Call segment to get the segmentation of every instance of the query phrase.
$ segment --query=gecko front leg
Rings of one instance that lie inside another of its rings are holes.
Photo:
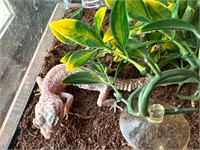
[[[61,95],[62,98],[66,98],[67,99],[65,103],[64,104],[64,114],[66,117],[67,120],[68,118],[68,116],[69,110],[73,102],[74,98],[74,96],[73,95],[68,93],[62,92]]]
[[[110,106],[110,110],[113,109],[114,109],[114,113],[115,113],[117,108],[121,110],[119,111],[123,111],[123,107],[122,109],[121,107],[117,105],[117,101],[114,99],[107,99],[103,104],[103,105]]]

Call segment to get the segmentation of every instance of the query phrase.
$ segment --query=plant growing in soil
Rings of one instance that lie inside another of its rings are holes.
[[[199,45],[200,34],[198,30],[199,13],[200,3],[197,1],[184,1],[180,0],[174,1],[156,1],[152,0],[130,1],[124,1],[120,0],[113,3],[110,15],[110,28],[103,32],[102,23],[107,10],[104,6],[97,11],[94,20],[94,25],[90,26],[76,19],[64,19],[52,22],[50,26],[53,33],[57,39],[64,43],[69,44],[75,43],[84,46],[84,49],[66,54],[60,61],[67,64],[65,70],[70,71],[85,65],[95,71],[91,72],[77,72],[68,76],[62,82],[66,84],[84,84],[103,83],[113,88],[116,99],[123,102],[127,105],[129,114],[136,116],[149,116],[148,107],[150,96],[155,87],[160,86],[174,84],[179,84],[179,87],[188,82],[197,82],[197,90],[192,96],[186,96],[178,94],[179,88],[177,90],[177,96],[182,99],[189,99],[196,102],[200,96],[200,92],[198,68],[200,62]],[[147,76],[152,81],[132,92],[126,100],[115,86],[115,82],[119,73],[126,65],[132,65],[136,67],[143,76]],[[109,78],[109,64],[104,63],[103,58],[107,55],[114,55],[114,60],[118,64],[114,71],[114,78]],[[169,109],[165,109],[165,115],[185,113],[198,111],[198,108],[173,108]],[[138,96],[138,110],[133,106],[133,102],[136,96]],[[166,66],[171,69],[162,69]]]

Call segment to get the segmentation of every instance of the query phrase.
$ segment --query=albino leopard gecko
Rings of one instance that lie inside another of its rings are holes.
[[[50,139],[51,137],[55,132],[64,117],[68,118],[68,113],[73,101],[74,97],[74,96],[68,93],[64,92],[63,92],[66,85],[61,83],[62,80],[67,76],[73,72],[67,72],[66,69],[66,64],[61,64],[54,66],[47,74],[43,80],[42,78],[38,76],[36,80],[38,84],[41,91],[41,95],[38,102],[35,107],[35,118],[33,119],[33,123],[36,127],[40,129],[41,134],[46,138],[44,139]],[[74,86],[89,90],[98,91],[100,92],[97,102],[97,105],[101,107],[104,104],[109,104],[106,102],[109,102],[114,107],[121,108],[112,100],[106,100],[106,98],[110,90],[110,87],[104,84],[79,84]],[[150,79],[146,77],[142,77],[144,78],[123,80],[117,79],[115,83],[116,88],[120,90],[130,91],[134,90],[138,87],[142,86],[150,81]],[[76,70],[78,71],[88,71],[88,68],[83,67],[78,69]],[[66,98],[66,102],[62,101]]]

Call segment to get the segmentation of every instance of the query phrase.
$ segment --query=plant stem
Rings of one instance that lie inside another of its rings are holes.
[[[146,68],[141,65],[128,57],[118,52],[111,49],[110,47],[106,46],[104,47],[110,52],[112,52],[117,55],[121,57],[135,66],[141,73],[146,72]],[[148,73],[145,74],[150,78],[153,78],[152,75],[151,75]]]
[[[104,74],[108,82],[108,85],[114,90],[117,95],[117,100],[119,100],[123,102],[127,105],[128,105],[128,103],[124,98],[123,100],[122,95],[116,88],[113,84],[108,75],[106,69],[103,69],[103,66],[101,66],[104,71]]]
[[[159,30],[159,32],[166,36],[168,36],[166,37],[170,40],[180,48],[181,53],[183,57],[187,57],[185,58],[192,67],[195,67],[196,65],[188,56],[189,52],[176,40],[169,35],[165,32],[161,30]]]
[[[128,103],[127,106],[129,114],[134,115],[132,116],[137,116],[138,113],[135,111],[133,103],[134,98],[139,94],[143,87],[141,87],[137,89],[133,92],[131,94],[128,99]]]
[[[185,41],[183,42],[184,44],[187,48],[190,53],[195,59],[196,61],[198,59],[194,52],[193,52],[186,42]]]
[[[196,112],[200,109],[198,108],[172,108],[170,109],[165,109],[165,115],[170,115],[181,114],[185,113],[183,114],[188,113]]]
[[[145,57],[144,59],[145,61],[152,70],[156,76],[160,76],[160,72],[150,59],[149,59]]]
[[[166,79],[177,76],[184,76],[188,77],[187,76],[191,78],[195,78],[199,84],[200,80],[199,82],[199,75],[195,72],[191,70],[185,69],[173,69],[171,70],[170,70],[162,72],[160,76],[159,77],[155,77],[155,78],[151,80],[151,84],[148,84],[144,91],[144,93],[139,93],[142,94],[139,98],[139,104],[138,102],[139,109],[138,107],[139,111],[139,114],[143,116],[147,116],[148,114],[147,110],[148,108],[148,101],[151,94],[154,88],[161,82]]]

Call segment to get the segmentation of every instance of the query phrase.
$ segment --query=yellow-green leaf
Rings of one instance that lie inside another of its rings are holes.
[[[63,43],[70,45],[74,44],[74,42],[65,37],[61,34],[59,34],[56,30],[52,30],[53,35],[57,36],[55,35],[59,36],[59,41],[61,41]]]
[[[80,51],[76,51],[72,54],[70,56],[67,62],[66,70],[68,71],[73,70],[79,67],[84,65],[96,52],[98,50],[78,50]]]
[[[113,61],[115,62],[119,62],[123,60],[123,58],[115,54],[114,53],[114,57]],[[123,54],[123,52],[116,48],[115,52],[116,51],[119,53]]]
[[[103,36],[103,29],[102,24],[106,11],[106,7],[102,7],[96,12],[94,20],[94,25],[96,29],[100,36]]]
[[[144,0],[145,3],[147,8],[153,22],[154,21],[163,19],[167,19],[171,17],[171,12],[169,8],[167,6],[160,2],[155,0]]]
[[[51,23],[50,26],[51,29],[56,38],[62,42],[66,41],[65,40],[65,39],[69,39],[81,45],[89,47],[98,48],[102,48],[105,46],[102,40],[102,39],[94,29],[90,26],[80,21],[73,19],[63,19]]]
[[[67,63],[70,57],[74,52],[69,52],[69,53],[65,55],[65,56],[61,58],[60,62],[65,63]]]
[[[115,0],[104,0],[104,1],[108,7],[112,8],[114,4]]]
[[[104,44],[105,43],[113,39],[113,36],[111,31],[110,28],[108,28],[104,35],[103,40]]]
[[[129,27],[128,20],[126,12],[126,5],[125,0],[119,0],[121,1],[116,1],[111,12],[110,19],[110,25],[112,34],[118,45],[122,50],[124,50],[129,37]]]

